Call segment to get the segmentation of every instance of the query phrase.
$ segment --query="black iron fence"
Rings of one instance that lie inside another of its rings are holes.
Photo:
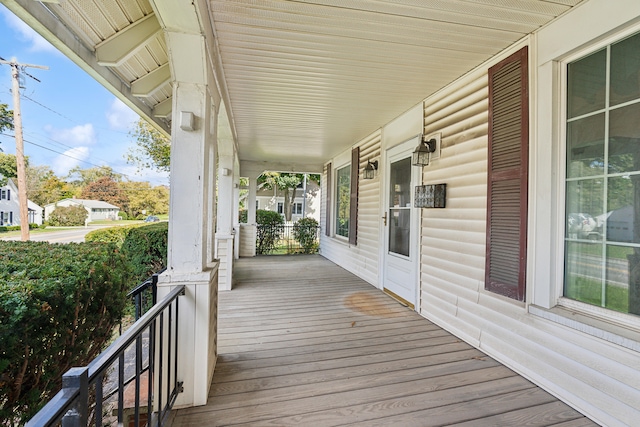
[[[177,286],[160,302],[152,306],[142,315],[143,309],[147,304],[141,295],[147,289],[154,300],[156,294],[157,274],[149,280],[144,282],[130,293],[136,300],[136,313],[138,320],[110,346],[86,367],[73,368],[63,375],[63,388],[26,424],[30,427],[51,426],[75,427],[115,425],[158,426],[163,425],[182,387],[181,383],[177,381],[177,373],[179,296],[184,295],[185,285]]]
[[[301,225],[297,224],[285,225],[276,224],[274,225],[257,225],[256,253],[263,255],[276,255],[295,254],[302,253],[309,254],[318,252],[320,227],[314,226]]]

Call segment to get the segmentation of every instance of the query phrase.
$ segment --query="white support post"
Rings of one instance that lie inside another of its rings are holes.
[[[225,154],[219,157],[218,209],[217,216],[216,245],[216,256],[220,262],[218,285],[219,290],[231,290],[232,286],[232,273],[234,254],[234,233],[233,224],[234,224],[233,215],[238,210],[233,208],[237,200],[234,196],[235,191],[235,174],[234,170],[235,162],[234,156]]]
[[[175,407],[206,405],[216,360],[216,317],[218,264],[210,261],[212,237],[212,216],[215,211],[215,182],[213,169],[215,169],[215,123],[211,123],[212,107],[215,101],[208,88],[213,86],[199,83],[173,82],[173,115],[171,165],[171,194],[169,220],[169,246],[167,271],[159,277],[158,297],[162,299],[175,285],[186,284],[185,296],[180,300],[178,364],[178,379],[184,383],[184,391],[178,395]]]

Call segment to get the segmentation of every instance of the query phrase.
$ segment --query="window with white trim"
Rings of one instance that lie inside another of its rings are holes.
[[[302,215],[302,203],[298,202],[292,204],[292,214],[297,215]]]
[[[278,202],[277,205],[277,213],[282,215],[283,213],[284,215],[284,206],[283,202]]]
[[[565,248],[564,297],[620,312],[640,315],[640,33],[600,49],[567,65],[566,151]]]
[[[336,171],[336,215],[335,234],[339,236],[349,237],[350,202],[350,189],[351,165],[344,166]]]

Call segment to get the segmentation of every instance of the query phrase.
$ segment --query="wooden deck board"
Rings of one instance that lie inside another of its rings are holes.
[[[595,425],[585,417],[492,359],[398,303],[377,289],[319,256],[297,256],[293,257],[261,257],[238,260],[234,272],[236,284],[234,290],[219,293],[218,328],[219,355],[207,405],[176,411],[173,427],[230,425],[269,426],[303,425],[308,426],[357,425],[366,426],[433,426],[440,425],[481,426],[538,426],[551,425],[582,427]]]

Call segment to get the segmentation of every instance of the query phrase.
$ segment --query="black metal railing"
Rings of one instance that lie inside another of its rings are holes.
[[[185,285],[174,287],[159,303],[155,304],[112,344],[86,367],[72,368],[63,375],[63,387],[26,425],[30,427],[51,426],[75,427],[113,425],[162,426],[183,385],[177,380],[178,358],[178,337],[179,297],[185,293]],[[157,281],[157,275],[153,282],[143,289],[154,288]],[[139,288],[138,296],[142,291],[142,283]]]
[[[135,320],[137,320],[157,302],[157,284],[159,275],[166,271],[166,267],[156,273],[140,284],[127,294],[128,297],[133,299],[135,310]]]
[[[309,254],[318,252],[320,226],[283,225],[279,224],[269,225],[262,225],[257,225],[256,250],[257,254],[266,255],[279,255],[305,253]]]

